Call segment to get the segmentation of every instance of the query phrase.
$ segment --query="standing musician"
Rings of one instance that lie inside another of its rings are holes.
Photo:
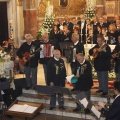
[[[115,63],[115,70],[116,76],[116,80],[120,80],[120,34],[118,37],[118,43],[115,47],[112,53],[112,58],[114,59]]]
[[[34,41],[32,41],[33,38],[31,34],[25,34],[26,43],[25,41],[20,47],[17,52],[17,55],[23,63],[21,64],[25,63],[24,66],[25,64],[24,71],[25,69],[25,73],[27,84],[26,90],[27,88],[27,90],[31,88],[32,87],[34,89],[37,83],[37,70],[39,55],[40,54],[36,52],[35,54],[36,46],[36,45]],[[29,61],[28,58],[31,58]]]
[[[47,64],[49,60],[53,57],[53,52],[52,54],[53,49],[56,49],[53,43],[55,43],[51,40],[49,40],[49,36],[47,32],[46,32],[42,34],[42,39],[40,43],[40,47],[42,50],[40,52],[40,58],[39,63],[43,64],[43,66],[45,78],[46,86],[47,84]]]
[[[70,47],[70,63],[72,74],[75,72],[75,67],[76,61],[77,63],[75,56],[77,55],[75,54],[81,53],[85,54],[84,45],[83,44],[79,42],[79,34],[72,34],[72,38],[73,46]],[[75,89],[75,85],[74,87],[73,85],[74,89],[73,87],[72,91],[76,90]]]
[[[102,95],[107,95],[108,93],[108,72],[110,68],[110,61],[111,55],[111,51],[110,47],[106,44],[103,42],[105,41],[103,36],[98,36],[97,38],[97,42],[98,44],[94,46],[94,47],[89,50],[89,54],[92,55],[93,55],[94,61],[94,67],[97,72],[97,74],[99,85],[99,90],[95,91],[99,93],[102,92],[103,92]]]
[[[92,75],[92,67],[89,61],[85,60],[84,55],[81,53],[80,53],[76,55],[76,58],[78,62],[77,62],[74,74],[78,79],[77,83],[76,81],[76,86],[77,92],[78,94],[83,91],[84,91],[84,92],[86,95],[88,100],[90,100],[90,90],[93,84]],[[75,112],[76,112],[80,110],[81,108],[77,103],[77,107],[72,111]],[[85,113],[88,114],[86,113],[91,112],[87,109],[85,109]]]
[[[54,50],[53,55],[54,53],[54,58],[51,59],[48,63],[48,72],[47,74],[49,79],[48,80],[48,85],[53,86],[58,86],[65,87],[66,72],[66,68],[65,67],[64,62],[61,58],[61,54],[59,50]],[[64,99],[62,94],[58,94],[58,99],[59,109],[65,110],[64,109]],[[50,104],[50,110],[53,110],[55,108],[56,102],[56,94],[52,94],[54,95],[51,95]]]

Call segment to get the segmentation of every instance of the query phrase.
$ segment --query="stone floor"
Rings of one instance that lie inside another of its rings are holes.
[[[56,115],[40,114],[35,117],[36,118],[30,119],[26,119],[29,120],[89,120],[91,119],[86,119],[74,118],[70,117],[72,118],[68,117],[64,117]],[[9,118],[11,117],[4,117],[6,116],[2,117],[1,116],[0,120],[25,120],[25,118],[15,117]]]

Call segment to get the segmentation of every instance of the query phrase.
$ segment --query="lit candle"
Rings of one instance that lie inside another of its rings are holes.
[[[87,23],[86,25],[86,36],[87,34]]]

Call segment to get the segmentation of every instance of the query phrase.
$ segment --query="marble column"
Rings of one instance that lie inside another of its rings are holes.
[[[21,40],[25,39],[24,38],[24,24],[23,11],[23,5],[22,0],[17,0],[17,4],[16,2],[17,8],[17,29],[18,35],[19,47],[21,44]]]
[[[36,39],[37,33],[37,11],[36,4],[36,0],[26,0],[22,1],[24,2],[24,22],[25,32],[24,30],[25,34],[29,33],[33,35],[34,39]]]

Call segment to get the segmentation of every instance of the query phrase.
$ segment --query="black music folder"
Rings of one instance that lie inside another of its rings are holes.
[[[92,102],[88,100],[84,92],[80,92],[77,96],[76,94],[76,100],[79,105],[83,108],[88,109],[95,115],[96,120],[99,120],[100,118],[101,113],[98,111],[92,103]]]
[[[37,92],[43,94],[50,95],[54,94],[54,92],[51,86],[47,86],[37,85],[36,88]]]

